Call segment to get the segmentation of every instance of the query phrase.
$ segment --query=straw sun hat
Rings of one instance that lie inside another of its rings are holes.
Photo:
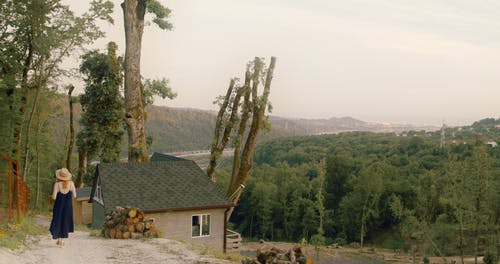
[[[56,178],[57,178],[64,181],[68,181],[72,179],[72,174],[65,168],[60,169],[56,170],[55,175],[56,173]]]

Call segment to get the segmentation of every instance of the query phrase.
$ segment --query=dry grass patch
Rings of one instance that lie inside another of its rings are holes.
[[[4,224],[0,226],[0,247],[12,249],[16,249],[22,247],[20,246],[26,245],[29,238],[39,235],[44,234],[48,232],[47,228],[36,224],[32,216],[27,215],[27,216],[21,218],[19,223],[13,224]]]

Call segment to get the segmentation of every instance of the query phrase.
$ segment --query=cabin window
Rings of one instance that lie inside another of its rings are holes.
[[[102,190],[100,184],[97,184],[95,192],[93,199],[95,201],[103,205],[104,204],[102,196]]]
[[[192,237],[209,236],[210,234],[210,215],[208,214],[205,214],[201,215],[193,215],[192,218]]]

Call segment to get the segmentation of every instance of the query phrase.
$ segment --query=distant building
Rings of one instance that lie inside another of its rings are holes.
[[[74,224],[85,224],[83,225],[91,224],[92,220],[92,205],[89,201],[91,191],[91,187],[80,188],[76,189],[76,199],[72,199],[73,209]]]
[[[486,144],[493,148],[497,147],[498,143],[497,145],[497,142],[493,141],[489,141],[487,142],[486,143]]]

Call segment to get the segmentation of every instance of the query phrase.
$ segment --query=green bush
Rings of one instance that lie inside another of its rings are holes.
[[[343,237],[338,237],[334,239],[334,243],[339,244],[337,245],[343,246],[347,244],[347,240]]]
[[[492,254],[494,253],[487,251],[489,252],[486,252],[483,258],[483,262],[486,264],[492,264],[496,263],[496,258],[495,254]]]

